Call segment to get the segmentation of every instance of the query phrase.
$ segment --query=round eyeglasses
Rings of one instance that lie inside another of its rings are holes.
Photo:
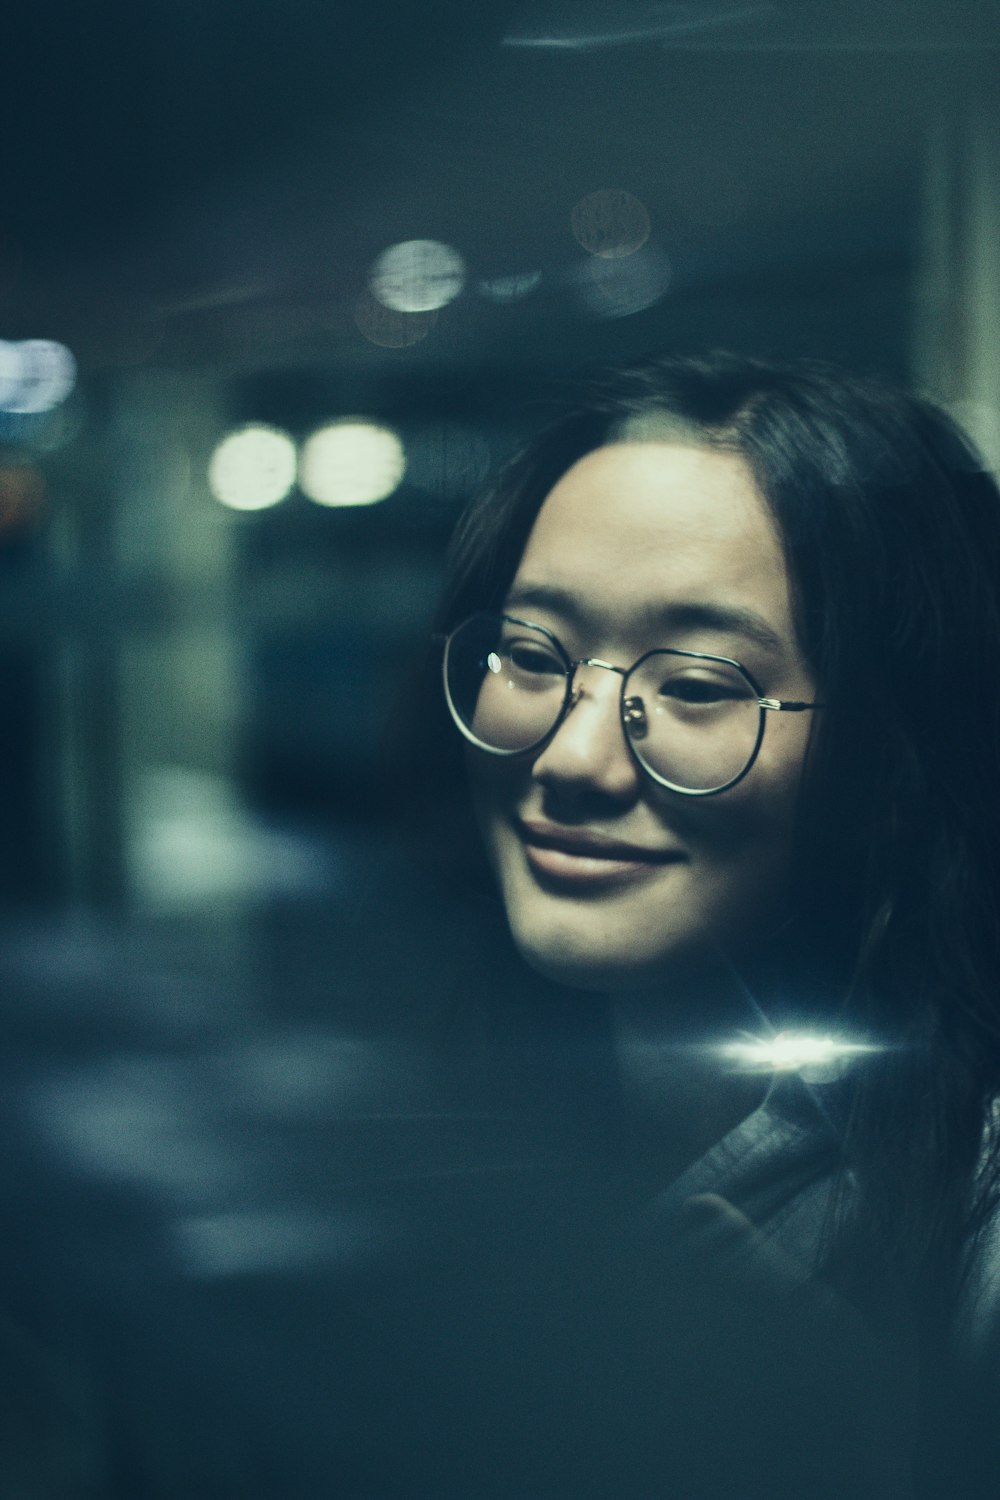
[[[594,657],[572,659],[554,634],[545,627],[510,615],[474,614],[445,638],[443,669],[445,696],[456,726],[470,743],[491,755],[510,757],[536,752],[551,738],[581,695],[575,679],[581,666],[609,670],[621,676],[620,717],[627,745],[640,767],[657,783],[683,795],[708,796],[728,790],[747,775],[760,751],[767,711],[802,712],[819,704],[765,697],[747,669],[731,658],[667,647],[648,651],[627,669]]]

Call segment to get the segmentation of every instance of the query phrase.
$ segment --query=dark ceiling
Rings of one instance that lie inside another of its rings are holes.
[[[381,358],[359,339],[351,312],[373,257],[391,242],[422,236],[458,246],[476,279],[542,271],[542,289],[516,313],[479,302],[447,316],[413,358],[459,364],[484,347],[511,360],[543,357],[548,337],[570,338],[579,252],[568,227],[573,203],[598,188],[627,188],[648,207],[654,252],[669,261],[672,308],[759,296],[792,296],[826,278],[895,275],[911,253],[926,132],[995,86],[998,4],[970,4],[723,0],[583,5],[435,0],[434,4],[179,0],[86,7],[59,0],[44,10],[24,4],[8,13],[3,46],[4,185],[0,211],[0,337],[65,337],[96,369],[136,360],[154,346],[170,361],[245,370],[321,360]]]

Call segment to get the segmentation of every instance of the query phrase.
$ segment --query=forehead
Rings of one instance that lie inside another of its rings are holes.
[[[543,504],[524,551],[511,592],[528,582],[570,594],[587,614],[628,627],[638,616],[660,614],[674,605],[708,603],[758,612],[777,633],[792,638],[790,590],[780,535],[745,461],[737,454],[664,441],[614,443],[584,456],[558,481]]]

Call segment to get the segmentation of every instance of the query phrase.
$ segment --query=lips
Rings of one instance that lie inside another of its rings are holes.
[[[597,831],[562,827],[545,823],[515,820],[530,868],[547,882],[580,887],[625,883],[646,877],[669,864],[680,862],[684,858],[680,851],[651,849],[611,838]]]

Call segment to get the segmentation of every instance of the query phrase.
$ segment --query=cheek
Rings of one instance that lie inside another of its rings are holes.
[[[471,728],[479,738],[490,744],[504,746],[509,740],[511,715],[508,706],[506,688],[509,693],[509,685],[501,675],[487,674],[484,678],[475,700],[475,705],[471,715]]]
[[[716,798],[658,801],[658,815],[674,831],[689,853],[687,896],[707,930],[727,944],[745,940],[787,915],[795,894],[790,885],[802,773],[802,756],[761,758],[744,781]]]
[[[510,815],[522,797],[530,778],[530,767],[521,759],[506,760],[492,757],[469,746],[465,761],[467,778],[475,816],[488,851],[493,859],[496,836],[500,827],[508,823]]]
[[[783,846],[790,842],[796,818],[802,774],[800,759],[770,762],[760,757],[744,780],[718,796],[688,798],[653,788],[649,795],[660,821],[679,835],[694,850],[714,854],[738,864],[744,859],[752,860],[770,845]]]

